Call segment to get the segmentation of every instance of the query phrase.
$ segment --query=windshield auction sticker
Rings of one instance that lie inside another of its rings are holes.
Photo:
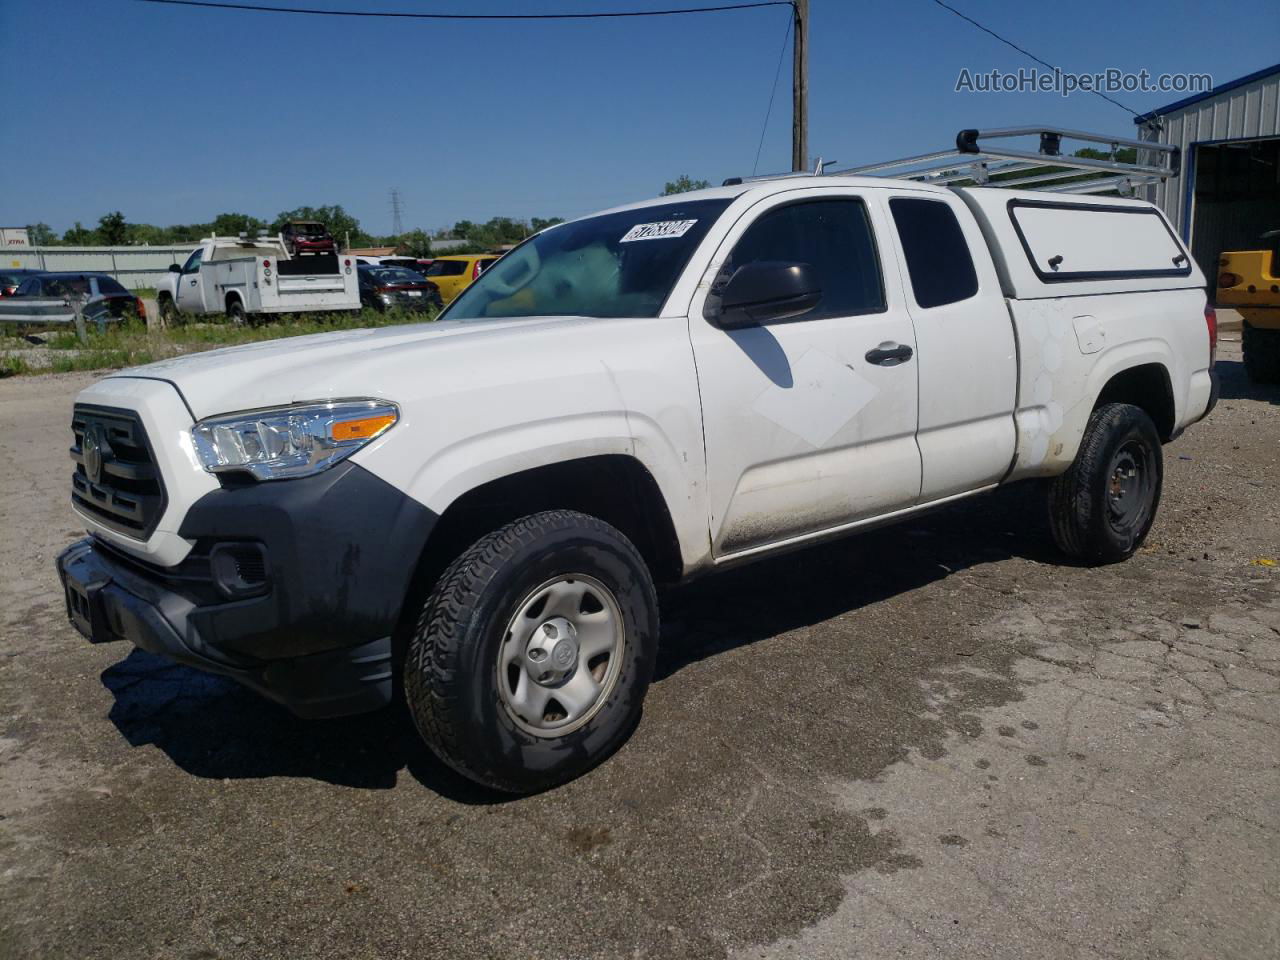
[[[691,227],[697,223],[696,219],[636,224],[618,242],[627,242],[682,237]]]

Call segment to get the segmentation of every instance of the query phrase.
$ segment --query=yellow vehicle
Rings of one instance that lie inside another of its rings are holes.
[[[426,276],[438,286],[442,299],[446,304],[450,302],[499,258],[495,254],[466,254],[464,255],[448,255],[436,257],[426,271]]]
[[[1237,309],[1243,319],[1242,346],[1245,366],[1250,379],[1256,383],[1280,384],[1280,229],[1262,235],[1261,239],[1270,245],[1269,249],[1225,252],[1221,254],[1216,301],[1218,306],[1228,306]]]

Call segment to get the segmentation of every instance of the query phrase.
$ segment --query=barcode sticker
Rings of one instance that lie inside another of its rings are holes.
[[[683,236],[690,228],[698,222],[697,219],[635,224],[618,242],[629,242],[645,240],[672,238]]]

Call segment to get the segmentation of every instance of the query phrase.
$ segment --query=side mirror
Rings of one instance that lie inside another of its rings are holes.
[[[175,263],[168,266],[168,271],[172,273],[182,273],[182,267]]]
[[[812,310],[821,301],[821,291],[812,267],[807,263],[771,261],[760,261],[745,264],[736,270],[726,279],[718,279],[711,289],[704,312],[707,319],[723,329],[741,328],[766,323],[795,319]]]

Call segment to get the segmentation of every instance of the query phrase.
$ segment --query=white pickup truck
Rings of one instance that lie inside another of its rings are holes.
[[[437,323],[335,333],[201,354],[120,372],[86,389],[74,404],[72,503],[90,534],[58,558],[70,619],[92,641],[120,640],[238,680],[307,716],[337,715],[382,707],[400,687],[418,730],[436,753],[466,775],[501,791],[536,791],[577,776],[619,746],[638,719],[660,638],[655,587],[895,520],[1006,484],[1042,478],[1056,543],[1077,563],[1123,561],[1144,541],[1160,501],[1163,447],[1214,405],[1215,324],[1202,275],[1157,208],[1139,201],[841,176],[799,176],[736,184],[625,206],[545,230],[512,251],[457,298]]]
[[[202,241],[182,266],[173,264],[156,289],[160,315],[169,323],[186,315],[223,314],[237,324],[261,315],[304,312],[359,311],[360,303],[356,265],[352,258],[333,253],[291,256],[280,237],[262,236],[254,238],[212,237]]]

